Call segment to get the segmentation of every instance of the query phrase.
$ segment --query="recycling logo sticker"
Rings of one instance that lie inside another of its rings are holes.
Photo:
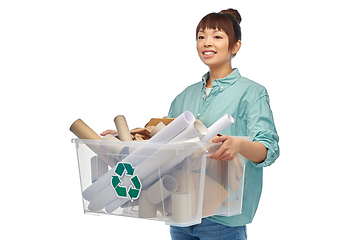
[[[111,184],[117,196],[121,198],[127,198],[129,197],[131,201],[137,200],[139,196],[141,191],[142,185],[138,176],[134,174],[135,170],[132,164],[119,162],[116,167],[115,171],[116,175],[113,175],[111,179]],[[130,181],[131,183],[129,187],[128,188],[124,185],[122,181],[120,180],[126,176],[130,177]]]

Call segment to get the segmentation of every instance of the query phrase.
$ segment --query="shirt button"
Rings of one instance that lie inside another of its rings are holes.
[[[199,118],[200,114],[200,113],[198,113],[197,115]]]
[[[220,88],[223,89],[223,86]]]

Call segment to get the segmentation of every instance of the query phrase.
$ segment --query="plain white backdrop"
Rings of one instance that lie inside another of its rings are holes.
[[[83,214],[80,185],[75,147],[70,140],[75,137],[69,130],[70,125],[79,117],[98,133],[114,127],[113,118],[121,113],[126,116],[130,128],[142,127],[153,117],[166,117],[172,99],[187,86],[198,81],[208,69],[197,56],[195,30],[200,19],[208,13],[232,7],[238,9],[243,19],[242,24],[243,44],[232,65],[239,68],[241,74],[265,86],[269,92],[276,125],[280,136],[280,158],[271,166],[264,169],[264,188],[258,211],[252,223],[248,225],[248,235],[250,240],[275,239],[360,239],[358,229],[360,211],[359,176],[359,100],[358,96],[360,55],[358,25],[360,21],[357,1],[323,1],[319,0],[289,1],[281,0],[227,1],[47,1],[13,1],[0,2],[1,158],[0,188],[1,192],[1,234],[9,239],[31,238],[42,239],[170,239],[168,226],[161,222],[112,216],[92,216]]]

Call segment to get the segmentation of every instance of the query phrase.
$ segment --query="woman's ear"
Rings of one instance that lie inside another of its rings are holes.
[[[234,55],[238,52],[240,48],[242,43],[241,42],[239,39],[235,44],[232,51],[232,55]]]

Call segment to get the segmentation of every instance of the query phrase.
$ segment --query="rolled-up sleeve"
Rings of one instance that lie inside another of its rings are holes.
[[[250,105],[248,110],[247,117],[247,126],[248,136],[250,136],[253,142],[260,142],[266,147],[267,151],[267,157],[263,162],[259,163],[253,163],[255,167],[265,167],[271,165],[279,156],[280,152],[278,143],[279,139],[275,126],[272,112],[269,103],[269,97],[265,89],[264,93],[255,101]]]

